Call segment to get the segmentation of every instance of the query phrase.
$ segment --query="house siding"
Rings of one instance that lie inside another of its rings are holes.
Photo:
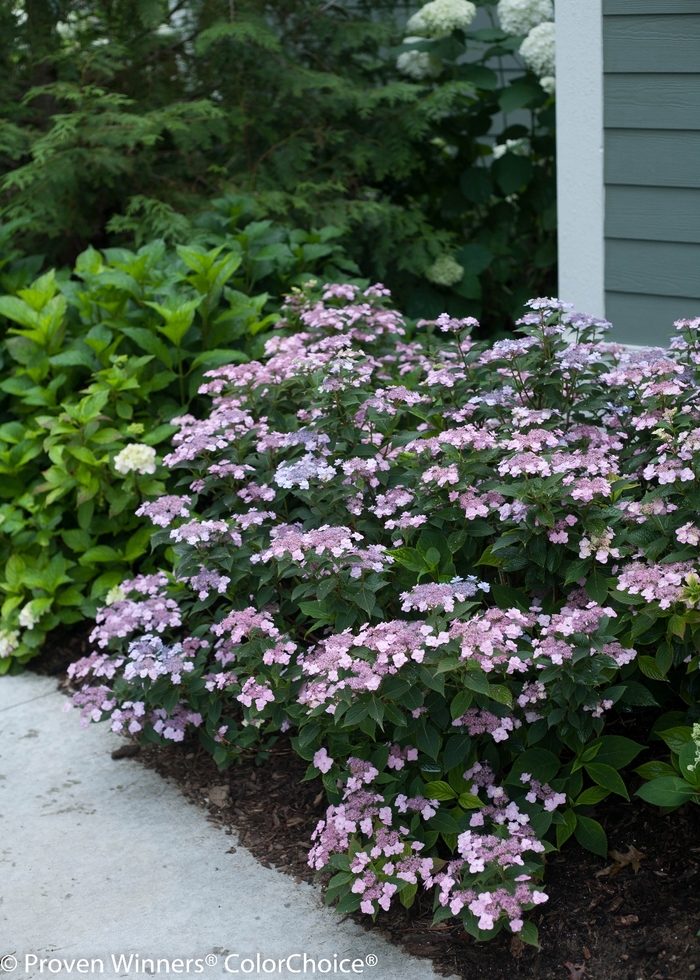
[[[614,339],[633,344],[666,344],[673,331],[673,319],[700,315],[700,0],[603,0],[605,243],[605,313],[615,326]]]

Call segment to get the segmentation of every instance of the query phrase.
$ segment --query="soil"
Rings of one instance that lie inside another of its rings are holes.
[[[571,842],[549,856],[545,882],[549,901],[529,914],[539,927],[541,947],[539,951],[504,932],[487,944],[479,944],[449,921],[432,927],[431,898],[420,894],[411,910],[398,905],[372,923],[366,916],[353,915],[365,928],[373,928],[414,955],[431,960],[436,972],[469,980],[673,980],[700,980],[700,813],[700,807],[690,804],[666,816],[635,798],[630,803],[612,796],[593,815],[605,826],[611,850],[637,859],[635,865],[595,856]],[[325,795],[320,780],[302,782],[306,767],[285,739],[271,749],[269,760],[258,766],[253,755],[221,773],[194,737],[165,747],[129,745],[113,754],[117,760],[130,757],[176,783],[190,802],[208,810],[207,819],[249,849],[262,863],[302,880],[324,882],[306,864],[312,830],[325,810]],[[57,677],[64,688],[66,664],[82,654],[88,636],[77,630],[52,637],[45,653],[31,663],[31,670]]]

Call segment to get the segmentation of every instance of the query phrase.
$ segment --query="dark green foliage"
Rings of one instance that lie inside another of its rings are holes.
[[[483,316],[487,330],[504,331],[526,296],[552,291],[555,222],[551,101],[531,74],[509,81],[496,69],[518,44],[498,30],[455,33],[439,42],[424,42],[444,63],[438,81],[410,81],[395,68],[409,6],[393,0],[362,0],[321,4],[316,0],[183,0],[169,7],[165,0],[0,0],[0,204],[7,219],[21,218],[24,250],[44,254],[53,265],[70,264],[87,245],[141,244],[155,236],[182,242],[190,238],[193,219],[213,196],[234,191],[256,194],[261,209],[306,228],[329,225],[345,228],[347,248],[367,276],[386,279],[409,313]],[[465,270],[462,280],[449,287],[429,283],[425,275],[439,255],[454,255]],[[492,139],[530,138],[528,156],[508,152],[492,165]]]

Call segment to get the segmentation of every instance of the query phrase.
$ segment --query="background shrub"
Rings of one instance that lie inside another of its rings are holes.
[[[404,42],[404,25],[415,6],[394,0],[359,0],[321,5],[315,0],[200,0],[172,5],[163,0],[33,0],[32,4],[0,0],[0,203],[6,220],[20,219],[23,251],[47,255],[50,266],[72,265],[87,246],[139,245],[155,237],[185,243],[195,217],[216,196],[233,190],[255,194],[263,208],[299,227],[331,225],[346,229],[345,245],[366,276],[387,280],[409,315],[481,315],[485,331],[507,331],[525,299],[553,288],[555,260],[554,101],[517,53],[524,37],[502,31],[492,0],[479,0],[479,22],[463,16],[464,1],[450,3],[442,31],[411,21],[412,43]],[[448,257],[460,266],[463,274],[444,274]],[[432,71],[416,71],[416,59],[428,59]],[[528,25],[506,19],[509,32]],[[546,19],[550,8],[539,6],[537,16]]]
[[[335,242],[337,228],[308,232],[262,220],[251,199],[229,196],[201,215],[190,244],[171,249],[158,239],[133,252],[119,247],[100,252],[91,247],[78,257],[73,276],[52,271],[29,283],[40,262],[18,257],[7,243],[1,283],[14,294],[0,297],[0,317],[8,325],[0,349],[3,366],[0,381],[0,546],[3,647],[19,663],[35,654],[50,629],[94,615],[97,602],[130,571],[153,569],[148,530],[133,515],[139,503],[164,494],[169,480],[156,455],[176,429],[169,423],[195,401],[205,371],[215,365],[247,361],[262,348],[278,315],[280,291],[318,271],[335,276],[357,270]],[[12,661],[0,658],[0,672],[7,669]]]

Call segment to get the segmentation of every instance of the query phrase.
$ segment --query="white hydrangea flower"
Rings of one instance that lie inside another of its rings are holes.
[[[442,60],[428,52],[418,51],[408,51],[400,54],[397,59],[396,66],[401,73],[414,80],[419,81],[429,78],[436,78],[442,73],[443,67]]]
[[[19,614],[19,625],[26,629],[31,630],[39,622],[40,616],[35,616],[33,611],[31,602],[28,602],[22,609]]]
[[[9,657],[12,652],[19,646],[19,632],[5,629],[0,629],[0,658],[4,658]]]
[[[447,287],[454,285],[462,279],[464,274],[464,269],[455,259],[448,255],[444,255],[437,258],[433,264],[426,272],[426,277],[435,284]]]
[[[508,152],[521,156],[529,156],[531,152],[531,145],[528,137],[524,137],[515,140],[507,139],[505,143],[493,145],[493,155],[494,159],[499,159]]]
[[[408,32],[425,37],[440,37],[448,35],[455,29],[466,29],[472,22],[476,14],[476,6],[469,0],[433,0],[427,3],[409,19],[407,26]]]
[[[693,764],[689,765],[688,768],[691,771],[696,771],[700,765],[700,723],[695,722],[693,726],[691,734],[691,737],[696,747],[696,752]]]
[[[124,601],[126,598],[126,594],[122,591],[121,586],[117,585],[112,587],[107,593],[104,601],[106,606],[110,606],[114,603]]]
[[[554,96],[556,87],[556,81],[554,76],[547,76],[540,78],[540,85],[549,96]]]
[[[519,36],[526,35],[535,27],[544,22],[554,20],[554,9],[552,0],[499,0],[497,7],[497,13],[501,27],[508,34]]]
[[[127,445],[114,459],[114,466],[118,473],[127,474],[133,471],[142,475],[155,473],[156,469],[155,461],[156,453],[154,448],[143,444],[133,443]]]
[[[550,77],[555,75],[555,24],[551,22],[546,22],[538,25],[530,31],[520,47],[519,52],[530,69],[540,77]]]

